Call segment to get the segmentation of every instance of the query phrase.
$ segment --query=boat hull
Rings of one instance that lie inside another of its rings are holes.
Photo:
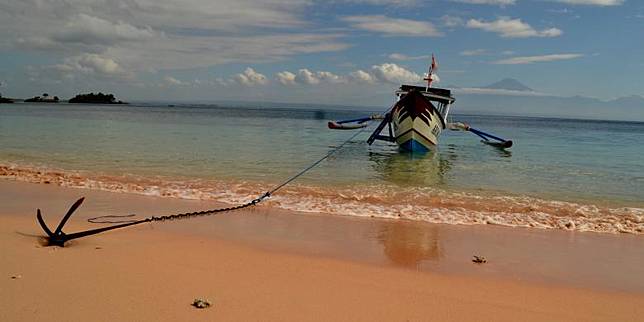
[[[392,111],[392,120],[395,140],[401,149],[413,152],[427,152],[434,148],[438,143],[438,139],[442,131],[445,127],[442,118],[430,101],[417,91],[411,91],[400,99]]]

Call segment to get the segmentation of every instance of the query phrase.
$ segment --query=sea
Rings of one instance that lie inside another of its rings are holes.
[[[469,132],[444,130],[436,149],[426,154],[412,154],[400,151],[395,144],[381,141],[369,145],[365,142],[375,124],[359,133],[324,161],[275,193],[260,206],[331,215],[390,218],[397,220],[413,220],[444,224],[477,225],[495,225],[609,233],[644,234],[644,123],[571,119],[459,114],[457,107],[451,119],[514,141],[514,147],[504,150],[480,143],[480,138]],[[362,108],[271,104],[175,104],[143,102],[126,105],[35,104],[21,103],[0,105],[0,179],[173,198],[212,200],[232,204],[245,203],[272,189],[340,146],[357,132],[327,129],[327,121],[358,117],[383,111]]]

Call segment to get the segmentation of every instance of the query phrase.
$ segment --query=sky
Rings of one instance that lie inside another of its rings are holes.
[[[11,97],[31,97],[45,92],[65,98],[84,92],[96,91],[111,92],[122,100],[191,101],[241,100],[378,106],[388,104],[396,87],[403,83],[421,83],[432,54],[437,57],[439,82],[435,86],[475,89],[507,77],[517,79],[541,95],[566,96],[578,95],[604,99],[644,94],[644,1],[624,0],[344,0],[326,1],[292,0],[0,0],[0,94]]]

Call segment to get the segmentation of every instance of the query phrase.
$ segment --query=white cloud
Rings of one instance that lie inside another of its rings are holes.
[[[315,72],[305,68],[298,70],[296,74],[288,71],[280,72],[276,74],[277,81],[284,85],[308,85],[331,84],[345,84],[349,83],[358,84],[370,84],[379,83],[386,84],[415,83],[422,80],[422,76],[393,63],[385,63],[378,65],[373,65],[368,71],[362,70],[357,70],[345,75],[339,75],[326,71],[319,71]],[[438,81],[438,76],[435,75],[435,81]]]
[[[122,57],[123,61],[138,69],[180,69],[202,67],[230,63],[237,63],[241,62],[256,63],[272,62],[285,59],[293,55],[311,53],[335,51],[347,48],[346,44],[335,42],[339,35],[324,35],[291,33],[291,34],[258,35],[239,37],[218,36],[206,37],[182,37],[168,35],[168,41],[160,41],[147,44],[141,48],[125,47],[114,47],[107,50],[112,56]]]
[[[327,71],[320,71],[316,74],[317,78],[324,82],[331,83],[331,84],[342,83],[346,81],[343,77],[339,76]]]
[[[441,17],[441,19],[442,23],[447,27],[454,27],[461,26],[464,24],[464,20],[462,18],[454,16],[446,15],[445,15]]]
[[[352,72],[348,75],[348,79],[353,82],[370,84],[375,82],[376,81],[373,76],[369,73],[362,70],[358,70],[353,72]]]
[[[236,82],[242,85],[248,86],[261,85],[265,85],[269,82],[265,75],[257,72],[253,68],[247,67],[245,71],[234,76],[233,79]]]
[[[383,34],[389,36],[405,36],[428,37],[434,37],[442,35],[431,22],[405,19],[392,18],[381,15],[372,15],[370,16],[349,16],[342,19],[350,24],[355,28]]]
[[[457,2],[473,4],[478,4],[497,5],[512,5],[516,3],[516,0],[452,0],[450,1]]]
[[[393,53],[387,56],[389,58],[393,60],[404,61],[415,60],[430,59],[431,55],[410,56],[404,54],[398,53]]]
[[[567,60],[579,58],[584,56],[581,54],[550,54],[552,55],[530,56],[515,57],[496,61],[494,64],[514,65],[521,64],[529,64],[541,62],[549,62],[554,61]]]
[[[170,76],[166,76],[163,80],[166,85],[175,86],[183,86],[190,85],[190,83],[182,81]]]
[[[556,0],[554,1],[575,5],[584,5],[605,6],[615,6],[623,4],[626,1],[622,0]]]
[[[487,50],[485,49],[475,49],[471,50],[465,50],[460,52],[459,55],[464,56],[476,56],[483,55],[487,53]]]
[[[64,77],[71,78],[75,78],[78,76],[94,76],[98,78],[112,79],[115,78],[129,78],[133,76],[132,73],[121,67],[114,59],[95,54],[86,53],[81,55],[70,57],[65,59],[63,64],[59,64],[49,67],[53,70],[61,73]]]
[[[216,85],[222,86],[224,87],[236,83],[235,80],[231,79],[226,79],[219,77],[217,77],[212,83]]]
[[[498,33],[501,37],[508,38],[546,37],[554,37],[562,35],[562,31],[556,28],[545,29],[540,31],[536,30],[528,24],[523,22],[519,19],[511,19],[508,17],[501,17],[495,21],[488,22],[471,18],[466,25],[468,28],[479,29],[490,32]]]
[[[312,4],[309,0],[242,0],[233,2],[220,0],[90,0],[23,0],[19,1],[0,1],[0,50],[44,51],[51,57],[67,57],[90,53],[111,57],[127,70],[134,72],[152,70],[198,68],[228,63],[250,63],[278,61],[300,54],[343,50],[349,46],[340,40],[344,34],[320,31],[316,28],[301,28],[313,24],[304,18],[304,10]]]
[[[79,43],[89,45],[99,44],[100,45],[111,45],[121,41],[140,41],[157,36],[153,30],[149,27],[143,28],[136,27],[121,21],[115,23],[104,19],[81,13],[75,16],[71,17],[63,29],[52,36],[53,40],[65,43]]]
[[[57,47],[62,48],[62,45],[56,42],[51,39],[37,36],[32,36],[34,37],[29,37],[25,38],[21,37],[16,38],[13,42],[14,46],[21,49],[36,50],[43,50],[52,49]]]
[[[422,80],[421,76],[398,65],[391,63],[384,63],[384,64],[372,66],[371,73],[376,80],[383,82],[398,84],[403,83],[413,83],[418,82]]]
[[[295,85],[295,81],[296,75],[292,73],[287,71],[283,71],[276,74],[276,77],[279,82],[284,85]]]
[[[344,2],[353,3],[358,3],[374,5],[380,5],[401,6],[401,7],[408,6],[414,6],[422,4],[422,0],[344,0]]]
[[[300,69],[296,75],[295,79],[296,83],[306,84],[311,85],[317,84],[320,82],[318,78],[312,72],[307,69]]]
[[[333,84],[343,83],[347,82],[347,78],[327,71],[320,71],[314,72],[307,69],[301,69],[296,73],[292,73],[288,71],[280,72],[276,74],[276,78],[281,84],[286,85],[294,85],[298,84],[303,85],[314,85],[322,83]]]

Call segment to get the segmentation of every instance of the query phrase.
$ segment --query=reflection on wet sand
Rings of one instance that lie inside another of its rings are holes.
[[[370,152],[369,157],[373,170],[384,180],[402,186],[440,186],[446,183],[445,177],[451,168],[451,163],[456,156],[448,149],[442,152],[437,150],[424,154],[401,153],[398,149],[391,149],[390,151]],[[444,251],[441,247],[439,241],[440,235],[438,226],[419,225],[413,222],[385,221],[378,224],[376,239],[383,247],[382,251],[386,258],[393,264],[406,267],[417,268],[425,261],[436,261],[444,255]]]
[[[439,241],[440,235],[438,226],[419,225],[413,222],[383,222],[378,229],[377,240],[382,244],[384,256],[394,264],[407,267],[417,267],[424,261],[436,261],[444,255],[444,251],[441,248]]]

